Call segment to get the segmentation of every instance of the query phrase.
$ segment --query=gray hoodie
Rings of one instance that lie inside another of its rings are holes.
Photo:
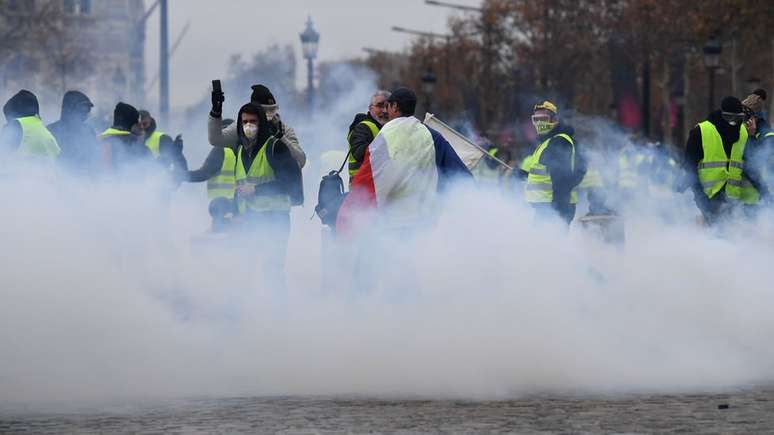
[[[230,147],[234,148],[238,142],[237,122],[235,122],[225,128],[221,128],[221,117],[215,118],[209,115],[208,126],[208,139],[212,146],[219,147]],[[306,155],[300,146],[299,141],[293,129],[290,126],[284,125],[284,135],[281,140],[288,148],[292,157],[298,164],[300,168],[303,168],[306,162]],[[280,118],[276,115],[275,120]]]

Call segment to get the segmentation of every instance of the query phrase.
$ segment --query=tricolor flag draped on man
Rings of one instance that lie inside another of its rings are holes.
[[[394,91],[387,101],[390,121],[384,125],[367,150],[363,164],[355,175],[350,192],[341,207],[337,220],[337,230],[350,230],[356,215],[362,212],[377,211],[380,223],[397,228],[410,226],[430,217],[435,208],[438,192],[446,187],[452,177],[472,177],[468,169],[445,138],[437,131],[426,126],[415,117],[416,95],[410,89],[400,88]]]

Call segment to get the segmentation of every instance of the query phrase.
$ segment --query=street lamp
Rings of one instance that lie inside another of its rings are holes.
[[[314,83],[313,85],[314,69],[313,62],[317,55],[319,41],[320,37],[319,33],[314,30],[311,16],[309,16],[307,21],[305,30],[300,35],[303,55],[307,62],[308,86],[307,104],[310,114],[312,113],[314,105]]]
[[[709,88],[708,109],[708,113],[712,112],[715,108],[714,101],[715,74],[720,65],[720,56],[722,49],[720,42],[714,33],[707,42],[707,43],[703,49],[705,67],[707,68],[709,75]]]
[[[425,104],[426,112],[431,113],[431,101],[432,95],[436,81],[436,78],[431,69],[429,69],[421,76],[422,88],[423,92],[425,96],[426,103]]]

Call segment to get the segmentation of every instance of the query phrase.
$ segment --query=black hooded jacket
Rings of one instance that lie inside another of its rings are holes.
[[[21,125],[16,118],[39,115],[39,106],[37,98],[32,92],[25,90],[21,90],[7,101],[3,108],[3,112],[6,118],[7,122],[0,134],[0,146],[3,150],[14,151],[18,148],[21,143],[22,137],[22,130]]]
[[[86,107],[90,108],[94,105],[85,94],[77,91],[67,91],[63,98],[60,120],[48,125],[49,129],[56,139],[61,149],[60,161],[71,169],[79,171],[89,171],[97,161],[98,149],[95,130],[86,123],[87,113]]]
[[[283,141],[275,141],[271,149],[266,150],[267,159],[275,174],[275,181],[256,186],[256,195],[277,193],[288,194],[293,205],[303,205],[303,185],[300,167]],[[274,127],[266,118],[265,113],[260,106],[253,103],[249,103],[240,108],[236,121],[239,144],[242,144],[241,158],[246,173],[249,169],[264,143],[275,134]],[[258,119],[259,123],[255,146],[249,149],[245,146],[250,141],[245,137],[242,122],[242,113],[249,107],[258,112]]]
[[[726,198],[722,191],[711,199],[706,196],[699,180],[697,168],[700,161],[704,158],[700,128],[697,124],[689,133],[686,145],[685,163],[685,172],[688,178],[687,183],[693,190],[696,204],[705,215],[711,214],[716,207],[711,203],[724,202]],[[707,120],[713,124],[720,134],[726,155],[730,155],[734,143],[739,139],[740,127],[728,124],[721,116],[721,111],[717,110],[708,116]],[[746,162],[743,174],[760,193],[763,198],[769,195],[764,183],[763,179],[756,165],[746,163],[753,160],[749,157],[754,152],[753,147],[745,147],[744,158]]]

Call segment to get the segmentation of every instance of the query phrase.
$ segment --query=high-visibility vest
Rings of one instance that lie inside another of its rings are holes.
[[[618,162],[619,170],[618,187],[624,189],[636,189],[640,185],[639,178],[639,169],[641,164],[648,162],[648,163],[652,162],[652,156],[647,156],[641,152],[635,152],[633,156],[628,155],[626,151],[620,153]]]
[[[145,146],[150,150],[154,157],[154,158],[158,158],[160,151],[159,152],[160,144],[160,139],[165,133],[159,131],[155,131],[145,140]]]
[[[603,179],[599,171],[592,169],[588,169],[584,177],[581,182],[578,186],[577,189],[581,190],[585,189],[587,190],[591,189],[595,189],[604,187]]]
[[[725,188],[726,197],[747,203],[752,204],[759,200],[758,192],[747,182],[743,180],[744,152],[748,137],[747,131],[744,125],[740,126],[739,138],[732,146],[730,157],[726,154],[721,137],[715,126],[710,121],[704,121],[698,124],[700,129],[702,142],[703,158],[698,165],[698,176],[704,192],[708,198],[712,198]]]
[[[553,200],[553,186],[551,178],[547,168],[544,164],[540,163],[540,159],[543,153],[548,147],[551,140],[556,137],[561,137],[568,141],[571,145],[572,150],[571,155],[571,170],[575,171],[575,147],[574,142],[570,136],[564,133],[560,133],[547,139],[538,146],[532,156],[528,158],[530,160],[529,164],[527,182],[525,186],[525,198],[528,203],[551,203]],[[572,189],[570,202],[573,204],[577,203],[577,188]]]
[[[108,128],[99,135],[100,139],[105,139],[112,136],[123,136],[132,134],[129,131],[121,130],[116,129],[111,127],[112,128]]]
[[[256,185],[256,194],[246,197],[238,197],[238,204],[239,212],[244,213],[247,211],[257,212],[274,211],[289,211],[291,204],[288,194],[270,193],[259,193],[260,185],[275,181],[275,174],[273,169],[268,162],[267,154],[267,150],[274,146],[275,137],[270,137],[263,145],[256,156],[248,169],[246,169],[242,160],[242,146],[237,150],[236,177],[236,181],[237,185],[250,184]]]
[[[355,158],[352,152],[352,148],[350,143],[349,147],[348,166],[348,170],[351,181],[357,172],[360,168],[363,162],[358,162]],[[363,120],[358,124],[363,124],[367,126],[370,130],[374,138],[378,135],[379,131],[379,127],[373,122],[369,120]],[[352,132],[350,131],[347,137],[348,144],[350,141]]]
[[[25,157],[43,157],[53,159],[57,158],[61,150],[55,138],[45,126],[39,116],[34,115],[24,117],[16,118],[20,125],[22,130],[22,136],[20,144],[17,150],[18,155]]]
[[[224,156],[222,165],[219,172],[207,180],[207,190],[209,200],[221,198],[233,199],[235,195],[236,181],[236,170],[237,158],[232,148],[227,147],[223,147]]]

